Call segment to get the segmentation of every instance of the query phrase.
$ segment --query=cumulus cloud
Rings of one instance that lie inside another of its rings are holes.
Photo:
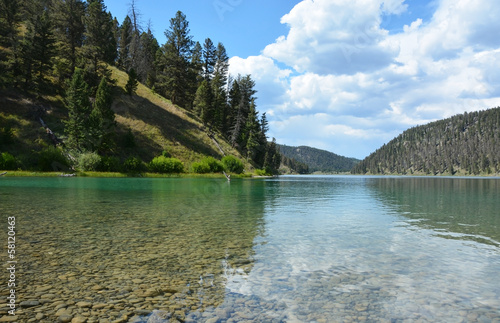
[[[414,19],[396,33],[391,33],[381,27],[383,18],[392,15],[404,15],[412,7],[401,0],[303,0],[280,20],[289,27],[289,32],[264,48],[261,55],[247,58],[231,58],[231,73],[251,74],[256,81],[259,99],[259,109],[270,116],[272,134],[282,143],[293,145],[305,144],[354,157],[362,158],[407,128],[456,114],[500,105],[500,18],[500,3],[495,0],[439,0],[430,19]]]
[[[299,72],[311,72],[319,74],[342,73],[352,74],[361,71],[372,71],[390,63],[397,49],[382,41],[389,32],[380,28],[381,19],[379,14],[382,9],[391,12],[400,12],[402,7],[400,1],[389,1],[387,6],[383,6],[383,1],[349,0],[305,0],[294,7],[289,14],[282,17],[281,22],[288,25],[290,29],[288,35],[278,38],[276,42],[267,46],[263,51],[264,55],[285,63]]]

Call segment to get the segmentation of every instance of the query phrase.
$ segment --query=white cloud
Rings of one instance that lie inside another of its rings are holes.
[[[231,73],[251,74],[256,81],[259,99],[259,110],[269,112],[272,134],[282,143],[293,145],[308,145],[359,158],[364,157],[407,128],[467,111],[483,109],[500,105],[500,18],[500,3],[496,0],[440,0],[431,19],[410,21],[399,33],[392,34],[380,27],[383,15],[400,14],[413,9],[402,1],[362,0],[304,0],[280,20],[289,26],[289,33],[265,47],[261,56],[231,59]],[[292,68],[280,68],[283,63]]]
[[[380,13],[381,7],[388,12],[401,12],[404,8],[399,1],[386,1],[387,5],[383,7],[384,1],[348,0],[306,0],[295,6],[290,13],[282,17],[281,22],[291,27],[287,36],[279,37],[275,43],[269,45],[264,49],[263,54],[285,63],[301,73],[307,71],[319,74],[353,74],[357,72],[370,71],[390,63],[397,49],[381,41],[387,36],[388,32],[379,27],[381,22]]]
[[[236,56],[229,59],[229,74],[235,76],[239,74],[243,76],[251,74],[252,78],[256,83],[257,95],[258,99],[257,102],[259,105],[263,104],[267,107],[264,109],[269,109],[273,106],[283,102],[283,96],[286,91],[289,82],[288,77],[293,72],[289,69],[280,69],[271,58],[263,56],[251,56],[245,59]]]

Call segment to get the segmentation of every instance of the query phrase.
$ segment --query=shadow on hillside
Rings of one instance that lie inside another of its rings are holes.
[[[218,156],[221,154],[203,140],[204,133],[201,127],[190,121],[179,116],[157,105],[146,98],[137,96],[130,97],[125,94],[120,94],[115,97],[113,108],[116,114],[130,120],[137,120],[155,128],[161,133],[161,136],[175,146],[182,146],[191,151],[205,155]],[[131,127],[138,145],[145,156],[150,159],[160,154],[165,148],[162,144],[148,136],[147,131],[140,131]]]
[[[40,121],[41,118],[58,136],[64,132],[64,126],[61,120],[61,106],[59,102],[47,100],[42,97],[37,97],[14,90],[0,91],[0,130],[10,129],[14,135],[11,143],[3,145],[0,149],[11,152],[15,155],[24,154],[31,154],[32,151],[40,150],[43,146],[43,142],[48,145],[52,144],[47,134]]]

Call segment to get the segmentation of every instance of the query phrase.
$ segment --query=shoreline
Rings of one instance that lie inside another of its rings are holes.
[[[222,173],[209,173],[205,174],[189,173],[174,173],[170,174],[150,173],[129,173],[107,172],[77,172],[73,173],[55,172],[25,171],[6,171],[0,170],[1,177],[82,177],[105,178],[217,178],[226,179],[227,177]],[[318,174],[284,174],[279,176],[351,176],[356,177],[360,176],[377,177],[407,177],[456,178],[500,178],[500,174],[489,174],[469,175],[459,174],[455,175],[443,174],[436,175],[422,174],[352,174],[348,173],[328,174],[324,173]],[[276,176],[268,176],[258,175],[251,173],[243,174],[230,174],[232,179],[264,179],[275,178]]]
[[[55,172],[24,171],[23,171],[6,171],[1,177],[83,177],[106,178],[217,178],[226,179],[225,175],[221,173],[198,174],[194,173],[174,173],[170,174],[150,173],[129,173],[107,172],[77,172],[73,173]],[[254,174],[231,174],[231,178],[255,178]]]

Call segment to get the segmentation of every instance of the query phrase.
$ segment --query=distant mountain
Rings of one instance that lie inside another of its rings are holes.
[[[352,174],[389,174],[470,175],[500,174],[500,107],[487,110],[462,114],[424,125],[411,128],[380,148],[354,167]]]
[[[279,145],[280,152],[288,158],[293,159],[304,164],[308,165],[309,172],[323,172],[327,173],[348,172],[360,161],[357,159],[344,157],[325,150],[304,146],[295,147],[283,145]]]

